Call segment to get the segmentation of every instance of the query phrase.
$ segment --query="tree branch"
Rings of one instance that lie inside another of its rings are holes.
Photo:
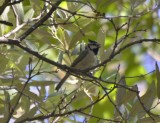
[[[49,12],[41,19],[31,27],[24,33],[20,36],[19,35],[19,39],[18,37],[19,41],[22,41],[24,39],[36,29],[40,26],[47,20],[48,20],[48,19],[57,8],[57,6],[64,0],[59,0],[54,4],[53,4]]]

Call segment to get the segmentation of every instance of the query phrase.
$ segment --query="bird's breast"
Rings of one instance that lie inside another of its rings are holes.
[[[95,54],[91,51],[89,52],[88,52],[84,58],[75,66],[77,69],[81,69],[81,70],[89,68],[96,65],[97,63],[97,58]]]

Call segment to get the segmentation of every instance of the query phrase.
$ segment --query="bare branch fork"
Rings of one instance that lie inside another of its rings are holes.
[[[31,27],[23,34],[18,38],[20,42],[21,41],[24,39],[35,30],[40,26],[47,20],[48,20],[49,17],[51,17],[52,13],[56,10],[58,6],[63,0],[59,0],[54,4],[53,4],[49,12],[41,19]]]

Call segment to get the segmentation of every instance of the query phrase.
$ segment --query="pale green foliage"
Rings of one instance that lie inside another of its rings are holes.
[[[160,102],[155,100],[160,98],[160,76],[158,63],[146,64],[146,56],[148,61],[152,60],[159,61],[160,46],[159,44],[160,32],[159,19],[160,15],[159,8],[159,0],[79,0],[68,0],[64,1],[60,0],[47,0],[48,2],[40,0],[22,0],[22,2],[11,5],[11,0],[5,0],[0,8],[1,17],[0,26],[0,115],[0,121],[5,123],[13,121],[22,123],[26,121],[33,122],[39,120],[43,123],[45,119],[48,122],[80,122],[84,121],[92,123],[103,122],[134,122],[143,123],[160,122],[159,113],[160,112],[159,105]],[[95,40],[102,45],[98,55],[99,61],[103,64],[94,71],[94,76],[98,78],[93,78],[89,75],[84,76],[82,72],[74,72],[67,68],[60,70],[58,66],[44,59],[46,58],[57,63],[69,66],[81,51],[89,39]],[[63,91],[55,92],[55,86],[65,74],[64,70],[72,74],[81,78],[77,84],[78,79],[74,77],[69,78],[62,88]],[[7,43],[3,42],[2,38],[19,40],[24,36],[20,44],[23,48],[15,44]],[[51,8],[57,1],[60,2],[51,15],[41,24],[42,18],[49,13]],[[139,39],[151,39],[151,41],[144,41],[128,46],[128,44],[141,40]],[[139,83],[145,83],[146,86],[138,88]],[[156,73],[150,71],[156,69]],[[38,52],[42,57],[37,56]],[[144,92],[141,96],[139,92]],[[40,23],[38,28],[35,26]],[[26,33],[30,28],[29,34]],[[157,42],[152,39],[157,39]]]

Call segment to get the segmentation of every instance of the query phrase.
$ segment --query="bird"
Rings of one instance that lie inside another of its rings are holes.
[[[75,59],[71,65],[71,67],[73,67],[77,69],[84,70],[92,67],[98,64],[97,60],[98,62],[97,56],[100,46],[100,44],[95,41],[89,39],[88,41],[90,42],[85,46],[85,47],[84,51],[81,52],[79,56]],[[55,89],[56,90],[58,91],[70,75],[71,74],[67,73],[66,74],[58,84]]]

